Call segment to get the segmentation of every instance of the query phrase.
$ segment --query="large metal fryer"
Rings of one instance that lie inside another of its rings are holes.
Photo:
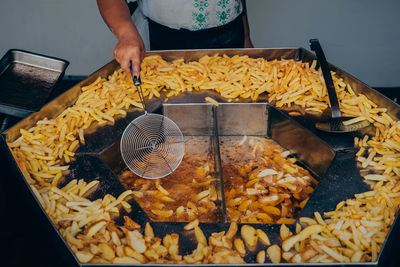
[[[5,140],[11,142],[19,136],[19,128],[27,129],[34,125],[37,121],[45,117],[52,118],[59,114],[67,107],[73,104],[79,94],[81,87],[90,84],[99,76],[106,77],[118,68],[118,64],[114,60],[62,95],[6,132],[2,137],[2,151],[6,152],[11,167],[16,173],[15,179],[7,179],[6,182],[15,199],[19,199],[20,203],[18,209],[30,211],[30,221],[39,221],[38,228],[41,233],[53,239],[60,252],[60,256],[72,264],[79,265],[70,249],[39,204],[23,177],[6,145]],[[313,132],[328,143],[339,152],[329,168],[324,175],[301,215],[310,216],[314,210],[322,212],[333,209],[338,202],[349,197],[356,193],[368,190],[367,186],[363,183],[356,166],[354,152],[350,147],[354,136],[334,136],[317,132],[310,128]],[[140,115],[140,111],[131,111],[126,118],[117,120],[114,126],[107,126],[97,129],[93,129],[93,133],[86,135],[87,145],[78,149],[76,160],[72,165],[72,174],[89,180],[95,177],[101,181],[100,191],[92,197],[101,197],[107,192],[116,195],[120,194],[124,189],[115,176],[111,168],[105,165],[99,155],[113,144],[117,143],[124,128],[130,120]],[[302,48],[290,48],[286,49],[261,49],[217,50],[174,51],[149,52],[148,55],[160,55],[167,60],[182,58],[186,60],[195,60],[205,55],[212,55],[216,53],[231,55],[248,55],[252,57],[263,57],[270,60],[282,58],[309,61],[315,59],[314,55]],[[362,92],[379,105],[387,108],[390,115],[398,119],[400,118],[400,107],[393,102],[338,68],[331,66],[345,82],[350,83],[355,92]],[[181,253],[187,253],[194,249],[194,244],[186,241],[192,239],[187,233],[183,233],[183,223],[174,223],[165,228],[165,223],[153,223],[155,234],[160,236],[167,233],[176,232],[183,235],[181,247]],[[276,124],[271,129],[270,135],[278,134],[283,137],[280,143],[285,147],[291,149],[290,145],[297,145],[290,136],[280,135],[298,124],[281,122],[287,120],[286,116],[273,109],[277,117],[268,121]],[[388,236],[387,240],[376,263],[358,263],[353,265],[362,265],[369,266],[384,265],[386,257],[390,255],[393,240],[398,232],[399,225],[397,217]],[[170,99],[168,103],[193,103],[202,102],[207,93],[195,93]],[[269,233],[272,242],[278,242],[279,230],[279,225],[259,225]],[[226,230],[228,225],[222,224],[201,225],[206,235],[218,231]],[[162,106],[162,100],[153,100],[148,105],[149,111],[155,111]],[[143,223],[148,219],[144,213],[138,213],[136,221]],[[297,118],[304,125],[309,126],[313,125],[308,118]],[[133,205],[133,210],[141,210],[138,205]],[[215,98],[224,101],[221,97],[213,94]],[[303,150],[305,155],[307,151]],[[304,131],[309,132],[300,127]]]

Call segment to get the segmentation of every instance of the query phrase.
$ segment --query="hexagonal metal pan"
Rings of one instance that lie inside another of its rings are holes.
[[[44,238],[52,240],[54,247],[54,251],[48,253],[56,253],[69,266],[92,266],[88,264],[80,264],[70,249],[38,202],[25,180],[5,142],[15,140],[19,135],[19,128],[28,129],[44,117],[53,118],[75,102],[80,92],[80,88],[93,82],[99,76],[106,77],[118,68],[118,63],[112,61],[91,75],[86,79],[36,112],[7,131],[1,137],[1,153],[4,153],[15,176],[10,179],[1,178],[6,185],[9,201],[14,203],[16,212],[30,219],[27,227]],[[312,127],[314,118],[295,118],[301,125],[305,126],[337,151],[335,159],[325,173],[300,216],[310,216],[315,211],[322,212],[332,210],[339,201],[352,197],[354,193],[366,191],[368,187],[364,184],[355,163],[355,151],[351,148],[354,135],[346,135],[338,136],[319,133]],[[140,112],[132,110],[128,115],[128,119],[117,120],[114,126],[106,126],[100,129],[94,129],[93,133],[86,135],[87,145],[80,148],[77,152],[76,160],[72,165],[72,171],[69,180],[75,177],[101,180],[101,189],[91,197],[100,197],[107,192],[118,196],[124,189],[115,176],[111,168],[103,164],[99,153],[106,149],[112,144],[117,142],[130,118],[135,118]],[[205,55],[226,54],[230,56],[237,55],[248,55],[252,57],[261,57],[271,60],[280,58],[308,61],[315,59],[314,55],[302,48],[283,48],[279,49],[244,49],[222,50],[168,51],[147,52],[148,55],[160,55],[167,60],[182,58],[186,60],[196,60]],[[387,108],[390,115],[398,119],[400,118],[400,107],[390,100],[343,71],[331,65],[331,69],[351,85],[354,91],[363,93],[379,105]],[[194,237],[192,233],[183,231],[183,223],[169,223],[168,227],[164,222],[154,222],[153,227],[156,235],[160,236],[174,231],[181,235],[181,253],[185,254],[194,249]],[[399,232],[399,225],[397,216],[379,256],[377,262],[348,264],[355,266],[383,266],[394,249],[395,239]],[[215,93],[192,93],[169,99],[169,103],[180,103],[203,102],[205,96],[212,95],[221,102],[227,102]],[[279,225],[253,225],[257,228],[261,228],[268,232],[272,243],[279,242]],[[200,224],[206,235],[218,231],[227,230],[229,224],[218,223],[214,224]],[[163,99],[150,101],[148,106],[150,112],[160,112]],[[137,204],[130,215],[143,225],[149,218],[143,213],[135,218],[135,213],[141,209]],[[246,260],[254,260],[254,255],[248,254]],[[340,263],[335,264],[324,264],[331,266],[344,266]],[[299,266],[295,264],[281,264],[287,266]],[[285,115],[278,111],[278,117]],[[265,102],[266,98],[258,100]],[[314,264],[300,264],[304,266]]]

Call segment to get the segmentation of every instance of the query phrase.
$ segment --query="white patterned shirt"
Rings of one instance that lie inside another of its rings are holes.
[[[241,0],[138,0],[139,7],[145,16],[154,21],[165,26],[175,29],[186,29],[194,31],[211,28],[224,25],[234,20],[241,14],[243,8],[242,5]]]

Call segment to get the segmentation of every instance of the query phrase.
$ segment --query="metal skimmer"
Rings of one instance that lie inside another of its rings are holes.
[[[331,112],[332,116],[327,120],[318,122],[315,124],[316,128],[322,131],[333,133],[348,133],[358,131],[364,129],[371,124],[366,120],[359,121],[345,126],[344,122],[353,118],[354,117],[343,117],[340,110],[339,103],[334,85],[330,71],[329,66],[324,53],[322,49],[318,39],[310,39],[310,48],[315,52],[323,74],[331,106]]]
[[[130,170],[140,177],[148,179],[156,179],[164,177],[173,172],[180,164],[184,155],[185,148],[184,137],[178,126],[170,119],[162,115],[151,113],[147,113],[140,79],[133,75],[131,65],[131,73],[134,84],[138,92],[140,100],[143,106],[145,113],[132,121],[125,129],[122,136],[120,146],[121,154],[124,161]]]

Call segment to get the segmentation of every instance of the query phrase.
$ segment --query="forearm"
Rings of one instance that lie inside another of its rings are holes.
[[[96,0],[101,14],[104,20],[110,29],[118,39],[118,43],[114,49],[114,56],[117,61],[125,72],[130,72],[130,67],[131,65],[134,76],[139,76],[140,72],[140,64],[143,59],[145,51],[144,45],[140,35],[132,21],[131,18],[128,6],[124,0]]]
[[[110,29],[119,40],[125,35],[138,34],[137,30],[132,22],[128,6],[124,0],[97,0],[97,2],[101,15],[106,23]]]

